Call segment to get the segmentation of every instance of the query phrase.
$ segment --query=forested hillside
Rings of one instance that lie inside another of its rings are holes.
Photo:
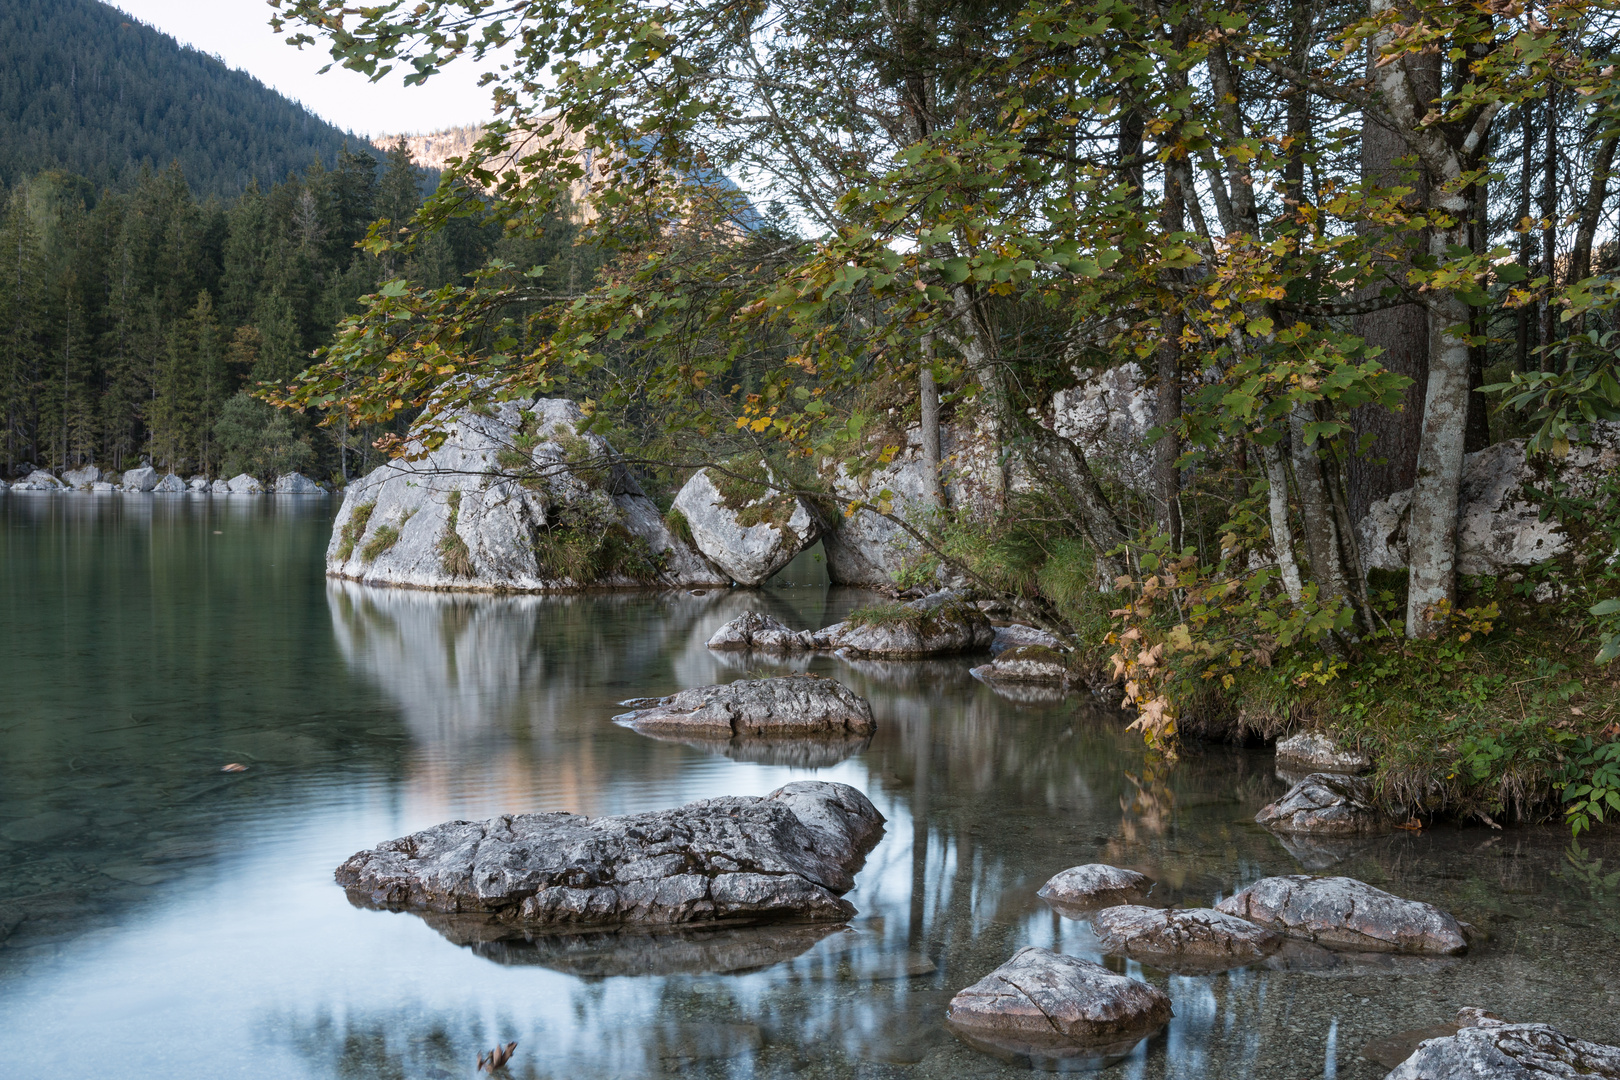
[[[199,195],[235,196],[255,179],[265,188],[307,168],[318,156],[331,165],[347,143],[361,150],[364,140],[349,136],[251,77],[148,27],[97,0],[8,0],[0,6],[0,184],[8,186],[43,169],[61,169],[87,178],[96,188],[131,183],[144,164],[160,171],[178,160],[193,191]]]
[[[176,471],[276,473],[297,467],[323,476],[366,468],[377,452],[369,445],[379,432],[316,427],[314,414],[278,413],[246,393],[262,383],[284,383],[309,363],[310,353],[329,339],[335,326],[383,281],[400,275],[431,289],[451,283],[492,255],[509,257],[525,266],[548,261],[570,232],[558,222],[541,239],[519,240],[465,216],[406,250],[371,255],[358,247],[374,219],[387,218],[395,237],[421,204],[424,175],[398,145],[381,168],[370,152],[341,151],[330,167],[320,162],[266,190],[253,183],[235,200],[198,199],[181,167],[141,172],[126,189],[109,191],[62,171],[39,172],[14,186],[0,204],[0,445],[7,476],[32,464],[60,468],[88,461],[119,470],[146,455]]]

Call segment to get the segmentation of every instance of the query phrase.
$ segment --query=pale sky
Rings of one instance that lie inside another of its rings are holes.
[[[452,66],[419,87],[404,87],[399,72],[373,84],[362,75],[336,67],[325,75],[316,74],[331,58],[319,45],[296,51],[270,29],[269,20],[273,12],[265,0],[112,0],[115,7],[201,51],[220,57],[228,66],[244,70],[339,127],[363,135],[421,133],[487,120],[492,112],[490,89],[477,87],[478,75],[490,64]]]

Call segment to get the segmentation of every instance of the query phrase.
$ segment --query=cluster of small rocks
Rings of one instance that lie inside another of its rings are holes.
[[[244,473],[228,480],[222,478],[211,481],[199,473],[184,481],[174,472],[162,473],[148,463],[119,474],[105,472],[93,465],[63,471],[60,478],[48,470],[35,469],[10,484],[0,480],[0,492],[63,492],[72,491],[168,494],[306,494],[313,495],[330,494],[332,486],[316,482],[296,472],[281,475],[268,490],[256,477]]]

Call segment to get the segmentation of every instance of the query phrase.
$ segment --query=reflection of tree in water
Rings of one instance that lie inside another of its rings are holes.
[[[503,1023],[497,1031],[487,1032],[481,1020],[474,1016],[448,1017],[441,1013],[428,1022],[413,1024],[403,1017],[340,1017],[324,1011],[310,1017],[283,1015],[271,1018],[266,1024],[277,1041],[284,1040],[310,1064],[312,1074],[344,1080],[445,1080],[473,1075],[477,1055],[503,1040],[519,1039],[519,1053],[507,1068],[507,1075],[528,1080],[546,1075],[536,1070],[532,1041],[525,1061],[523,1038]]]

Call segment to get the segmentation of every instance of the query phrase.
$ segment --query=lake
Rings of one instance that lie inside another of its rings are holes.
[[[1448,908],[1486,933],[1467,957],[1441,961],[1366,957],[1320,970],[1251,969],[1189,977],[1110,962],[1170,993],[1176,1019],[1101,1077],[1382,1077],[1360,1050],[1391,1034],[1447,1021],[1465,1004],[1620,1043],[1620,846],[1605,832],[1573,849],[1564,828],[1443,827],[1335,848],[1288,850],[1251,818],[1285,789],[1266,750],[1193,745],[1173,769],[1150,761],[1118,712],[1088,699],[1008,701],[967,675],[973,660],[855,664],[828,657],[779,666],[709,653],[703,642],[722,622],[754,607],[805,629],[833,622],[870,595],[827,587],[813,556],[803,556],[764,591],[499,598],[382,590],[325,580],[322,559],[337,501],[324,498],[8,494],[0,498],[0,598],[4,680],[0,698],[0,1077],[471,1078],[479,1051],[516,1039],[512,1076],[580,1080],[617,1077],[1030,1077],[1030,1071],[967,1048],[942,1027],[947,1000],[1028,943],[1100,959],[1087,925],[1055,914],[1034,893],[1053,872],[1096,860],[1144,870],[1184,906],[1204,906],[1267,874],[1339,872]],[[358,909],[331,878],[354,851],[448,819],[545,810],[614,815],[724,794],[757,795],[810,776],[863,789],[889,821],[848,898],[860,913],[846,928],[783,927],[699,938],[459,943],[416,916]],[[815,753],[709,749],[645,737],[612,722],[619,701],[788,667],[834,676],[871,701],[879,728],[869,744]]]

